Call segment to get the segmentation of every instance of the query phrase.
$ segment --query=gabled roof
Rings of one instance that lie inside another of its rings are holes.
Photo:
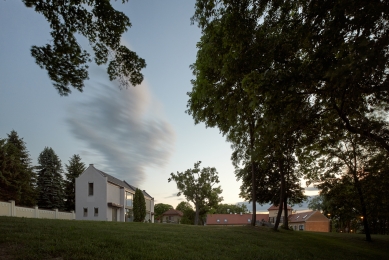
[[[182,212],[178,210],[173,209],[169,209],[169,210],[163,213],[162,216],[170,215],[171,216],[176,215],[183,216],[183,212]]]
[[[251,224],[252,214],[241,214],[243,215],[237,214],[208,214],[207,217],[207,225],[247,225]],[[268,222],[269,218],[269,214],[256,214],[256,220],[259,221],[265,220],[263,221]]]
[[[279,208],[279,206],[272,205],[268,210],[268,211],[271,210],[278,210]],[[289,210],[293,210],[293,208],[288,205],[287,206],[288,211]],[[283,207],[282,208],[283,210]]]
[[[310,217],[316,213],[318,211],[309,211],[305,212],[294,214],[288,216],[289,222],[303,222],[307,221]]]
[[[107,181],[120,187],[122,187],[132,191],[135,192],[137,188],[132,185],[131,185],[124,180],[125,181],[122,181],[115,177],[102,171],[95,168],[93,164],[90,164],[89,167],[93,167],[93,169],[100,173],[102,176],[107,177]],[[144,196],[149,197],[151,200],[152,198],[144,189],[142,192]]]

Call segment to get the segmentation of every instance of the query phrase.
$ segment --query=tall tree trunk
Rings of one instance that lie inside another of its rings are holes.
[[[199,217],[199,208],[197,203],[195,206],[196,213],[195,214],[195,223],[193,224],[198,225]]]
[[[285,175],[284,175],[280,178],[284,177],[284,191],[283,189],[284,195],[284,219],[283,226],[284,224],[284,229],[289,229],[288,220],[288,210],[287,206],[288,192],[288,188],[287,181],[285,181]],[[287,179],[289,179],[289,175],[287,173]]]
[[[274,230],[278,230],[278,227],[279,225],[282,212],[282,209],[284,197],[284,191],[285,187],[284,174],[281,160],[278,161],[281,177],[281,183],[280,196],[279,209],[277,215],[276,221],[275,223]]]
[[[253,154],[254,150],[254,134],[253,130],[254,130],[252,125],[250,125],[250,143],[251,157],[252,179],[252,218],[251,225],[254,226],[256,225],[256,190],[255,171]]]
[[[369,227],[368,223],[366,206],[362,190],[361,185],[357,176],[356,172],[353,169],[353,175],[355,186],[355,187],[357,190],[359,197],[359,198],[361,205],[363,219],[363,223],[366,237],[366,241],[372,242],[371,241],[371,236]]]

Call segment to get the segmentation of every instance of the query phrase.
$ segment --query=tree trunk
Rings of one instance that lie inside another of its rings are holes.
[[[284,219],[283,226],[284,224],[284,229],[288,229],[287,230],[289,229],[288,220],[288,216],[287,201],[287,197],[285,192],[284,196],[285,194],[284,199]]]
[[[254,160],[253,156],[254,144],[254,137],[253,128],[251,125],[250,130],[250,144],[251,156],[252,178],[252,218],[251,225],[254,226],[256,225],[256,188],[255,173]]]
[[[279,161],[279,166],[281,177],[281,182],[280,197],[279,208],[275,224],[274,228],[277,232],[282,212],[283,201],[284,197],[284,190],[285,186],[283,173],[283,169],[282,164],[280,159]]]
[[[354,169],[353,172],[352,170],[355,186],[355,187],[357,190],[359,197],[361,205],[362,210],[363,222],[366,237],[366,241],[372,242],[371,241],[371,236],[367,218],[367,212],[363,194],[362,190],[361,185],[358,178],[356,173]]]
[[[288,195],[287,197],[288,191],[287,182],[285,180],[285,176],[283,175],[282,174],[281,178],[284,178],[284,187],[283,191],[284,195],[284,219],[283,226],[284,224],[284,229],[289,229],[288,220],[288,216],[287,201]],[[282,179],[281,180],[282,182]]]
[[[195,206],[196,211],[195,216],[195,223],[193,224],[198,225],[199,217],[199,208],[197,204]]]

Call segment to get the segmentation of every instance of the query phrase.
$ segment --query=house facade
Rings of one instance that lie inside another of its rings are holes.
[[[108,221],[133,222],[133,200],[136,188],[125,181],[122,181],[104,172],[97,169],[91,163],[88,168],[75,180],[76,187],[75,192],[76,208],[75,206],[76,216],[76,220],[91,220]],[[154,198],[150,196],[147,192],[143,190],[143,194],[145,198],[146,208],[146,214],[145,221],[154,222]]]
[[[179,224],[183,216],[183,212],[182,212],[178,210],[170,209],[162,214],[162,222],[165,223],[172,223]]]
[[[326,232],[330,232],[330,221],[328,218],[318,211],[306,211],[308,212],[303,212],[290,215],[289,218],[289,226],[290,226],[295,230],[305,231]]]

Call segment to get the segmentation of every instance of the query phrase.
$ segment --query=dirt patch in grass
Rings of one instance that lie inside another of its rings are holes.
[[[18,245],[6,243],[2,243],[1,245],[0,243],[0,259],[5,260],[11,260],[16,259],[17,252],[21,249],[21,245]]]

